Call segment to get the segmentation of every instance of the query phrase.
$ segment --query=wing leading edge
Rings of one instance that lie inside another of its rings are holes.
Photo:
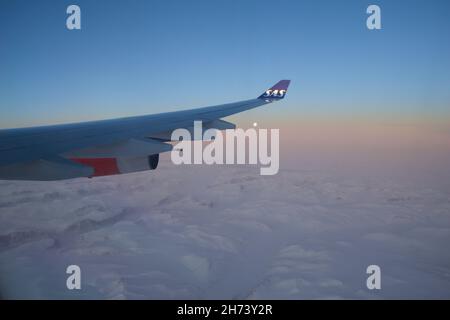
[[[137,171],[151,169],[157,166],[157,157],[148,157],[171,150],[171,145],[163,142],[169,140],[169,133],[178,128],[191,128],[194,121],[201,121],[209,128],[226,129],[235,126],[220,119],[222,118],[283,99],[290,84],[290,80],[281,80],[257,98],[233,103],[180,111],[158,114],[88,122],[27,128],[0,130],[0,179],[19,180],[55,180],[95,176],[94,172],[105,172],[92,165],[93,162],[103,164],[108,161],[91,160],[101,155],[101,159],[115,159],[115,165],[107,165],[114,169],[107,174],[133,172],[132,164],[139,163]],[[79,154],[90,161],[81,161],[73,155]],[[117,169],[119,161],[126,170]],[[136,160],[145,156],[145,160]]]

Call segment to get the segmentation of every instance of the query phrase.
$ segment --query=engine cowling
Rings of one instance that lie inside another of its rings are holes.
[[[142,157],[118,158],[71,158],[71,160],[80,164],[93,168],[93,173],[91,177],[110,175],[121,174],[141,171],[150,170],[154,170],[157,168],[159,161],[159,154],[150,155]]]

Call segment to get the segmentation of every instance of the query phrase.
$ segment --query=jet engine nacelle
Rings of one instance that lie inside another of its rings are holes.
[[[92,167],[94,173],[89,176],[91,177],[102,176],[120,174],[143,171],[150,170],[154,170],[157,168],[159,161],[159,154],[152,154],[154,155],[136,157],[116,158],[71,158],[70,160],[88,167]]]
[[[150,170],[155,170],[157,168],[159,161],[159,154],[156,154],[148,156],[148,161],[150,168]]]

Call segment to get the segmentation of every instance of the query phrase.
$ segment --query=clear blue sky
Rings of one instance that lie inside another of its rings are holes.
[[[104,118],[161,112],[234,101],[254,97],[272,83],[285,78],[293,81],[283,110],[288,114],[313,114],[351,117],[355,115],[412,117],[416,116],[449,117],[450,110],[450,2],[418,0],[373,1],[349,0],[309,1],[217,0],[143,1],[64,0],[42,1],[0,0],[0,128]],[[79,4],[82,12],[82,31],[66,30],[66,7],[71,4]],[[366,9],[369,4],[378,4],[382,11],[382,31],[369,31],[366,27]],[[280,108],[270,108],[269,113],[280,113]]]

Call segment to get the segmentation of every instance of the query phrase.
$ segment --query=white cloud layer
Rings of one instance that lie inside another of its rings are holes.
[[[0,181],[0,294],[6,298],[94,298],[127,299],[240,298],[247,299],[270,298],[296,299],[311,298],[450,298],[450,192],[443,184],[428,185],[375,176],[346,175],[331,172],[281,169],[277,176],[260,176],[257,167],[195,166],[176,167],[164,161],[156,171],[109,177],[56,182],[20,182]],[[82,272],[82,291],[66,290],[66,267],[71,264],[80,265]],[[369,291],[366,287],[366,267],[372,264],[380,265],[382,273],[382,290]]]

